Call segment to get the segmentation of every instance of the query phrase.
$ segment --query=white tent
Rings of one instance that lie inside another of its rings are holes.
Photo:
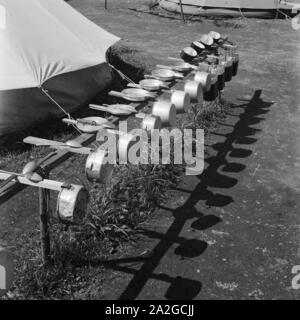
[[[41,120],[51,114],[56,115],[60,114],[55,106],[43,93],[40,87],[47,89],[52,96],[70,112],[77,108],[102,91],[111,81],[112,77],[111,70],[105,62],[105,56],[108,48],[117,42],[119,38],[107,32],[86,18],[62,0],[0,0],[1,15],[0,32],[0,136],[6,133],[24,128],[36,121]]]

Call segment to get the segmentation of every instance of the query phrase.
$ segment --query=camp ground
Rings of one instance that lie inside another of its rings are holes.
[[[37,0],[0,0],[1,15],[0,34],[0,300],[47,299],[138,300],[299,299],[298,281],[299,251],[299,127],[299,54],[298,6],[296,1],[231,1],[163,0],[159,1]],[[179,148],[167,133],[192,133]],[[190,152],[181,163],[174,160],[184,156]],[[117,304],[110,312],[118,311]]]

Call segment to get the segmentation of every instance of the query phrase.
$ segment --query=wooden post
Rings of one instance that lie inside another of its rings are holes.
[[[39,188],[39,198],[40,220],[40,235],[41,245],[42,257],[44,266],[47,266],[50,262],[50,234],[49,230],[50,204],[50,193],[49,189]]]
[[[185,23],[185,19],[183,10],[182,1],[183,0],[179,0],[181,13],[181,17],[183,21],[183,23]]]
[[[105,0],[105,8],[107,11],[107,0]]]
[[[14,278],[14,266],[13,257],[12,253],[5,249],[0,246],[0,297],[7,293],[11,286],[13,282]]]

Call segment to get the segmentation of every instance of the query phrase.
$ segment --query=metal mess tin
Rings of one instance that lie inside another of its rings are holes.
[[[152,115],[160,118],[163,127],[174,127],[176,123],[176,109],[174,105],[172,102],[165,100],[159,100],[154,103],[152,109]]]
[[[113,171],[113,164],[108,163],[107,160],[107,151],[102,149],[98,148],[88,156],[85,166],[85,171],[87,179],[92,182],[105,183],[109,182],[111,179]]]
[[[188,80],[188,82],[187,80],[184,87],[184,91],[190,96],[191,100],[191,101],[196,102],[198,103],[203,101],[203,93],[202,86],[200,82]]]
[[[83,186],[75,185],[70,185],[67,187],[63,187],[60,192],[58,197],[57,204],[57,215],[61,221],[66,223],[75,224],[81,223],[86,213],[89,196],[88,192]]]
[[[190,62],[197,57],[198,54],[196,50],[191,47],[186,47],[184,48],[183,48],[180,54],[180,56],[184,61],[189,62]]]

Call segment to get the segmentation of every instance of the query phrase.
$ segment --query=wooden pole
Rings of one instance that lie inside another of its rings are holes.
[[[105,0],[105,8],[107,11],[107,0]]]
[[[185,19],[183,10],[182,1],[183,0],[179,0],[181,13],[181,17],[184,24],[185,23]]]
[[[5,249],[0,246],[0,297],[7,293],[11,286],[13,282],[14,278],[14,266],[13,257],[12,253]]]
[[[41,245],[42,257],[44,266],[45,266],[49,265],[50,261],[50,235],[49,228],[50,206],[50,193],[49,189],[39,188],[39,192],[40,226],[40,235]]]

